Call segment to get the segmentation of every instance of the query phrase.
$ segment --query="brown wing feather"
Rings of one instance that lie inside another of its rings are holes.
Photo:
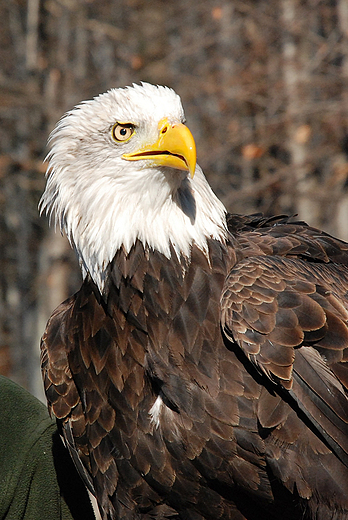
[[[69,347],[69,339],[71,332],[68,327],[69,317],[76,301],[74,295],[60,305],[51,316],[41,342],[41,365],[45,391],[48,403],[49,411],[58,419],[67,448],[83,481],[90,491],[94,493],[93,483],[90,475],[81,459],[88,460],[88,444],[86,440],[86,420],[80,396],[73,378],[69,365],[68,355]],[[76,438],[80,440],[78,448],[75,442]]]
[[[347,245],[315,230],[298,225],[276,225],[265,235],[247,231],[243,237],[242,251],[245,257],[234,266],[226,280],[222,298],[222,326],[227,337],[238,343],[250,360],[274,382],[280,384],[286,389],[320,432],[334,451],[348,464],[348,412],[347,385],[348,319],[348,273],[343,265],[331,262],[331,258],[339,259],[345,264]],[[274,408],[266,406],[271,417],[277,417],[282,406],[278,401]],[[273,419],[263,417],[261,411],[261,422],[272,424]],[[253,256],[258,249],[260,255]]]
[[[71,332],[63,327],[74,303],[74,297],[72,297],[58,307],[52,315],[49,321],[45,332],[42,338],[41,349],[41,363],[43,375],[45,392],[49,399],[49,409],[58,419],[65,419],[68,415],[77,410],[81,402],[69,366],[66,344],[67,342],[67,334]],[[79,412],[76,417],[78,422],[79,416]]]
[[[305,259],[313,262],[333,262],[348,266],[348,244],[320,230],[310,227],[305,223],[283,215],[272,217],[264,217],[260,215],[243,216],[239,215],[227,215],[227,222],[231,235],[238,238],[234,243],[235,248],[244,256],[261,255],[291,256]]]

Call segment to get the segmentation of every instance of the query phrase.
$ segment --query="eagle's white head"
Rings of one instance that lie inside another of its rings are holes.
[[[79,104],[62,118],[50,136],[51,150],[48,155],[49,163],[47,185],[40,203],[41,211],[45,211],[65,233],[78,254],[84,273],[89,273],[102,292],[107,268],[120,246],[128,253],[137,239],[141,240],[147,248],[158,250],[170,258],[171,243],[178,256],[182,255],[189,258],[193,243],[206,252],[208,237],[224,240],[226,236],[225,208],[213,193],[196,161],[195,144],[191,133],[185,125],[184,113],[179,96],[171,89],[145,83],[122,89],[113,89],[91,100]]]

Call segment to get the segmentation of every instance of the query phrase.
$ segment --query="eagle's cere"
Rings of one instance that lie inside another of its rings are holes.
[[[40,206],[68,237],[79,258],[84,278],[81,289],[53,312],[42,340],[42,368],[49,409],[57,418],[72,457],[86,485],[96,496],[103,520],[121,519],[250,520],[289,519],[348,520],[348,244],[284,216],[273,217],[229,215],[212,191],[196,161],[195,142],[185,120],[180,98],[172,89],[146,84],[112,90],[74,108],[63,117],[51,135],[47,184]]]

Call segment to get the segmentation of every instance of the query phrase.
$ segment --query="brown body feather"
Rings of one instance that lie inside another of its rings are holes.
[[[60,423],[70,451],[87,485],[96,493],[104,519],[149,519],[154,518],[259,520],[275,518],[333,520],[348,519],[348,369],[348,245],[301,223],[292,223],[285,218],[272,218],[229,216],[230,242],[226,247],[214,240],[209,241],[209,259],[194,245],[191,261],[170,259],[154,251],[146,251],[138,240],[128,255],[120,248],[109,268],[108,283],[102,296],[88,277],[79,292],[60,306],[52,315],[42,341],[42,366],[46,393],[50,408]]]

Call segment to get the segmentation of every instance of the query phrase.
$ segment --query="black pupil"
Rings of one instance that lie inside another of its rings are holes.
[[[120,133],[122,136],[126,136],[127,134],[127,130],[126,128],[122,128],[120,131]]]

